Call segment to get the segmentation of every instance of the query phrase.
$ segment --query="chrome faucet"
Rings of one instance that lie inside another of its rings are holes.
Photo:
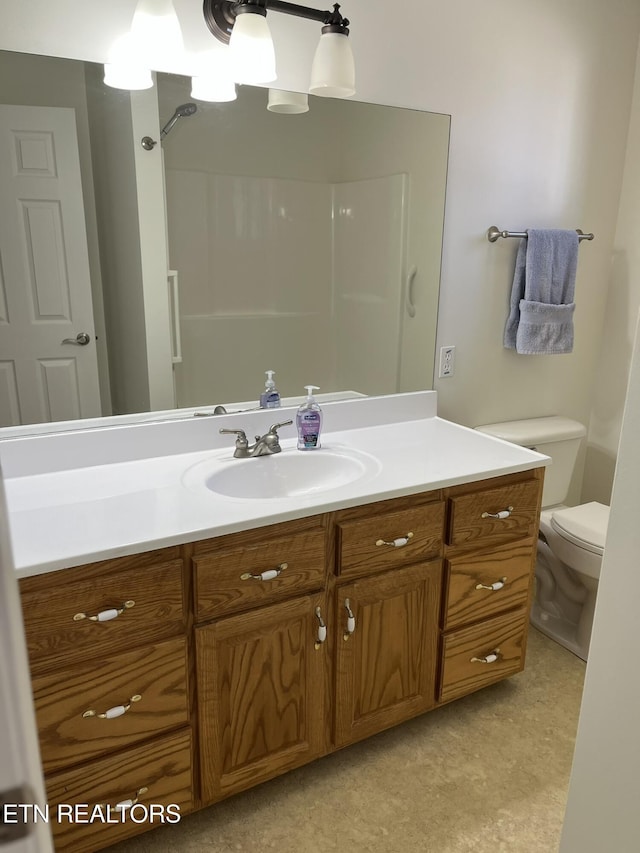
[[[279,453],[281,450],[277,430],[281,427],[293,424],[292,419],[288,421],[272,425],[269,429],[267,433],[262,436],[256,435],[254,445],[249,445],[245,431],[240,429],[219,429],[220,434],[234,434],[237,436],[235,446],[234,457],[239,458],[248,458]]]

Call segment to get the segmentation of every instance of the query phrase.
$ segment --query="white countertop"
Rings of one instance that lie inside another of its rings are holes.
[[[29,437],[0,443],[0,459],[4,471],[15,567],[21,577],[212,537],[366,503],[541,467],[551,461],[545,456],[441,419],[435,415],[435,391],[333,403],[324,407],[322,447],[307,454],[345,452],[373,462],[364,475],[337,488],[286,497],[255,499],[225,497],[205,487],[204,474],[222,465],[267,466],[274,460],[297,454],[294,426],[280,429],[282,454],[246,460],[233,460],[233,436],[219,436],[218,427],[245,428],[248,436],[266,431],[266,424],[295,417],[295,409],[224,416],[186,420],[162,432],[162,423]]]

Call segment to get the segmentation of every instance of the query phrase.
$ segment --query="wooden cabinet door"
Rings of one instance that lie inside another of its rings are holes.
[[[441,564],[439,560],[389,572],[381,575],[356,581],[338,588],[336,604],[336,641],[335,745],[339,747],[364,738],[432,708],[435,703],[435,689],[441,578]],[[347,625],[351,612],[354,621]]]
[[[315,608],[321,608],[323,623],[326,618],[323,595],[317,594],[298,598],[243,614],[226,618],[196,629],[198,691],[203,799],[208,803],[244,789],[312,760],[325,752],[324,731],[324,712],[326,643],[317,643],[319,620]]]

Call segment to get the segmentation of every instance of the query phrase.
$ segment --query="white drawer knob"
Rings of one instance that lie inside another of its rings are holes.
[[[500,649],[498,648],[483,657],[472,657],[469,662],[476,662],[484,664],[491,664],[501,659]]]
[[[132,704],[141,700],[142,696],[139,694],[135,694],[130,699],[128,703],[124,705],[119,705],[111,708],[104,712],[100,713],[92,709],[88,710],[83,713],[83,718],[89,718],[94,717],[100,719],[115,719],[125,714],[131,708]]]
[[[483,512],[481,516],[482,518],[486,518],[503,519],[509,518],[513,511],[513,506],[509,506],[506,510],[500,511],[496,513]]]
[[[376,546],[382,546],[384,545],[392,547],[405,547],[414,536],[413,532],[408,532],[406,536],[397,538],[391,541],[387,541],[382,539],[376,540]]]
[[[135,601],[131,600],[127,600],[118,608],[112,608],[102,611],[95,615],[90,616],[83,612],[74,614],[73,621],[77,622],[86,619],[93,622],[105,622],[110,621],[120,616],[127,610],[135,606]]]

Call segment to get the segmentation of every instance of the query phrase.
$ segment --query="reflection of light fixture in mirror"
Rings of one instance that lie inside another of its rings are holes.
[[[129,90],[139,90],[151,88],[153,85],[152,72],[141,63],[134,40],[129,32],[117,39],[110,49],[107,62],[104,66],[104,83],[110,87]]]
[[[283,114],[301,114],[309,111],[308,94],[275,89],[269,88],[267,109],[272,112]]]
[[[339,97],[346,97],[355,93],[355,81],[354,64],[349,41],[349,21],[339,13],[339,4],[335,4],[333,10],[317,10],[281,0],[204,0],[203,11],[206,24],[215,37],[229,45],[234,57],[234,77],[236,82],[253,83],[269,82],[275,78],[275,60],[273,56],[273,45],[266,19],[266,12],[272,10],[317,21],[323,24],[322,33],[313,65],[311,91],[316,94]]]
[[[232,78],[228,52],[226,49],[214,49],[201,56],[197,65],[197,70],[192,79],[191,96],[198,100],[213,102],[230,102],[237,98],[236,86]]]

